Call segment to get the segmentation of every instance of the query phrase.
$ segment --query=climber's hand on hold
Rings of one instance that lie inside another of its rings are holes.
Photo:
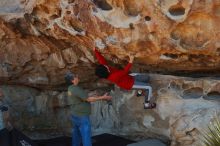
[[[134,55],[133,54],[129,54],[129,63],[133,63],[134,59]]]

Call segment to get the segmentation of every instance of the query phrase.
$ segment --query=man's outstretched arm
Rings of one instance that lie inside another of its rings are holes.
[[[113,97],[106,94],[108,93],[104,94],[103,96],[92,96],[87,98],[86,101],[89,102],[94,102],[100,100],[111,100],[112,98]]]
[[[96,48],[93,48],[93,50],[97,59],[99,63],[103,65],[107,65],[107,63],[105,59],[101,54]]]

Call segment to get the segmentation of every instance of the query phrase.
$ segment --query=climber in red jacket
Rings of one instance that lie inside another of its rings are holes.
[[[148,91],[148,96],[146,97],[145,108],[154,108],[151,106],[156,106],[149,102],[152,96],[152,87],[148,84],[149,80],[149,76],[145,74],[135,73],[128,74],[132,65],[134,58],[134,56],[129,55],[129,62],[123,69],[119,69],[112,67],[108,65],[105,59],[95,47],[94,50],[93,48],[96,57],[99,63],[95,70],[95,74],[100,78],[102,78],[106,79],[111,82],[115,84],[121,88],[128,90],[135,89],[146,89],[144,90]]]

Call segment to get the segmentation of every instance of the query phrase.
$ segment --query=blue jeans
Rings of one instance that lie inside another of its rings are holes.
[[[91,127],[90,120],[89,116],[76,116],[72,115],[73,130],[72,135],[72,146],[80,146],[80,145],[82,141],[83,146],[92,146],[91,139]]]

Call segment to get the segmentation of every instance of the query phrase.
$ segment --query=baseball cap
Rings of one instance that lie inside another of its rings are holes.
[[[77,77],[77,75],[69,71],[65,74],[65,80],[67,84],[72,84],[72,80],[76,77]]]

